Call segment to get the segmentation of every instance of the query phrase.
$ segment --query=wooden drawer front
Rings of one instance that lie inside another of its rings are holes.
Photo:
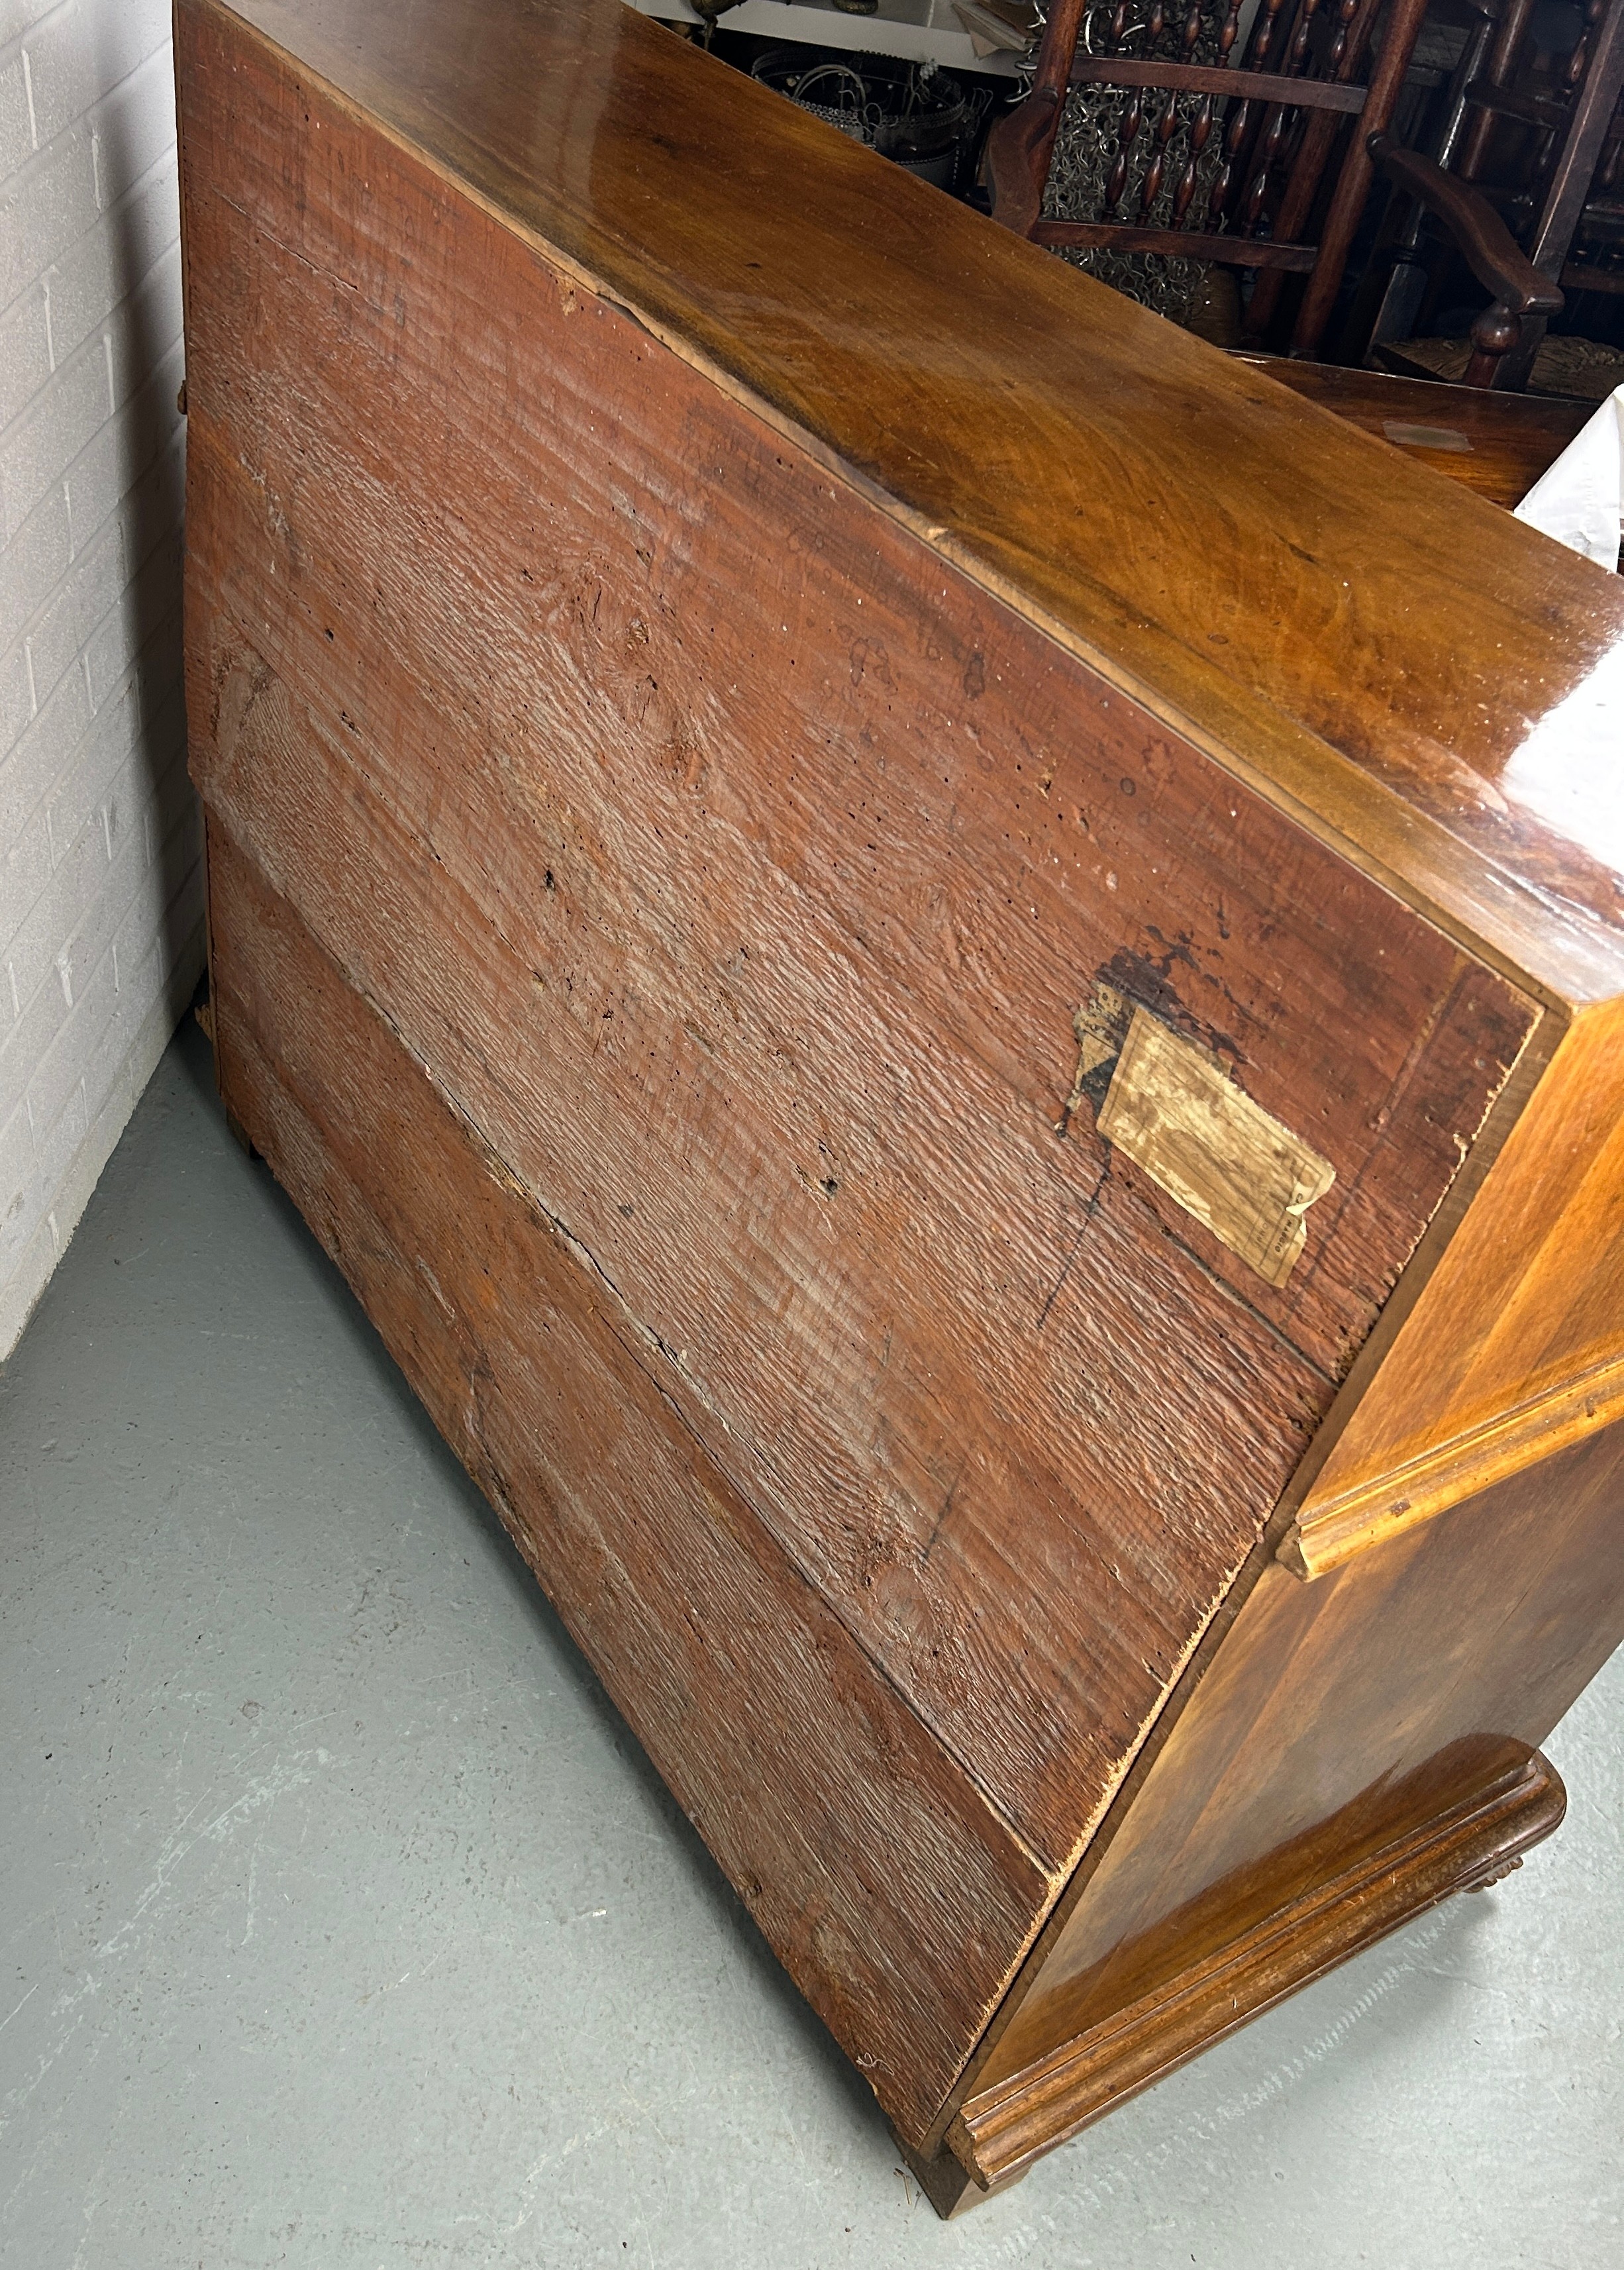
[[[1049,1867],[1076,1851],[1200,1626],[1249,1547],[1469,1145],[1534,1018],[1521,994],[922,546],[882,511],[420,166],[247,46],[230,63],[195,56],[186,157],[189,277],[189,709],[197,777],[231,835],[665,1359],[684,1421],[872,1659]],[[1072,1020],[1105,980],[1208,1053],[1246,1094],[1335,1168],[1290,1276],[1273,1287],[1098,1133],[1086,1098],[1058,1132],[1079,1059]]]

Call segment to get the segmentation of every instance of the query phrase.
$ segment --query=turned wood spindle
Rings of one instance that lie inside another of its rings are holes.
[[[1233,174],[1234,140],[1226,132],[1222,160],[1216,173],[1207,199],[1207,219],[1209,227],[1220,227],[1227,207]],[[1242,0],[1227,0],[1227,10],[1219,37],[1219,63],[1227,65],[1239,33],[1239,19]],[[1248,108],[1243,102],[1233,106],[1229,123],[1232,127]],[[1212,119],[1209,107],[1206,126],[1210,131]]]
[[[1225,137],[1226,164],[1221,170],[1222,200],[1220,204],[1219,186],[1215,184],[1212,209],[1215,216],[1228,208],[1230,184],[1250,124],[1251,103],[1244,100],[1236,104],[1230,116]],[[1267,64],[1284,0],[1264,0],[1255,22],[1242,66],[1249,70],[1263,70]]]
[[[1105,213],[1108,218],[1114,213],[1126,187],[1132,145],[1137,138],[1143,118],[1143,93],[1136,88],[1131,93],[1123,115],[1119,135],[1118,149],[1105,189],[1103,202]]]
[[[1213,114],[1213,98],[1209,94],[1202,97],[1190,121],[1187,137],[1186,162],[1175,186],[1172,208],[1175,225],[1183,226],[1195,193],[1198,163],[1210,137]],[[1192,0],[1183,27],[1182,61],[1190,63],[1199,42],[1205,19],[1204,0]]]
[[[1343,76],[1343,65],[1348,53],[1349,40],[1355,22],[1361,12],[1362,0],[1339,0],[1337,14],[1337,30],[1329,52],[1327,77],[1339,79]]]
[[[1566,68],[1566,78],[1569,90],[1576,90],[1582,85],[1589,65],[1591,49],[1595,31],[1605,11],[1607,0],[1587,0],[1580,35],[1569,56]]]
[[[1161,192],[1165,173],[1167,151],[1178,125],[1177,93],[1170,91],[1156,124],[1155,143],[1142,185],[1140,205],[1141,218],[1148,221]]]

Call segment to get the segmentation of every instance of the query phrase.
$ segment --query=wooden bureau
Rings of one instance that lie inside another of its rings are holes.
[[[212,1032],[226,1105],[305,1213],[794,1978],[864,2075],[938,2207],[976,2198],[1175,2063],[1442,1895],[1492,1880],[1560,1819],[1563,1792],[1537,1747],[1624,1632],[1624,800],[1618,787],[1624,590],[1494,507],[1064,267],[612,0],[180,0],[177,15],[189,345],[188,695],[192,767],[208,813]]]

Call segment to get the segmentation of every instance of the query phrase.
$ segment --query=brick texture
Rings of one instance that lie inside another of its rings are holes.
[[[169,0],[0,0],[0,1361],[14,1346],[196,983],[203,961],[200,829],[186,772],[180,677],[183,429],[175,400],[183,367]]]

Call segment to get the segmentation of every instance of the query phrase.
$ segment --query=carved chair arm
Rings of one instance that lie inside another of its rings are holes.
[[[1396,145],[1388,136],[1372,135],[1368,147],[1379,173],[1412,196],[1442,224],[1477,278],[1510,315],[1556,315],[1564,305],[1561,291],[1530,262],[1492,204],[1479,190],[1446,173],[1427,156]]]

